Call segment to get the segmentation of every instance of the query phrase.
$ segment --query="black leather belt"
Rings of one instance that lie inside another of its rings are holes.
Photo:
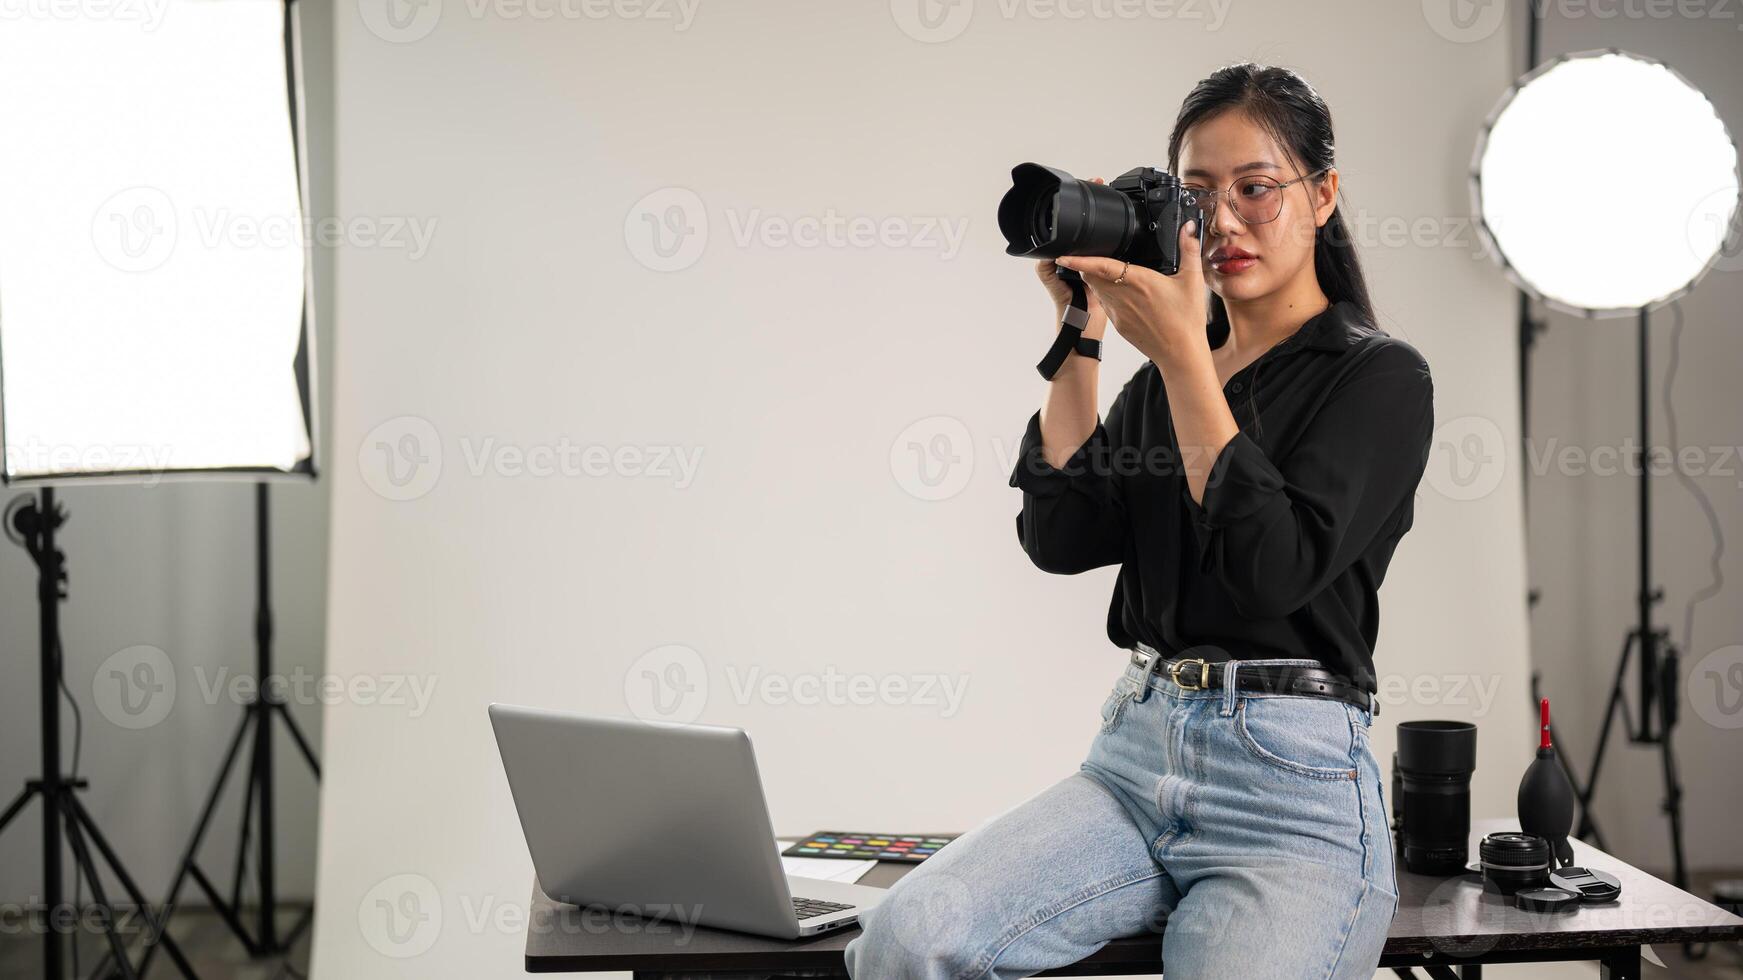
[[[1243,692],[1321,697],[1339,700],[1370,711],[1373,716],[1379,715],[1379,700],[1337,673],[1320,668],[1281,665],[1253,666],[1243,665],[1236,670],[1236,690]],[[1201,658],[1171,658],[1164,654],[1141,647],[1131,652],[1131,662],[1145,671],[1167,677],[1183,690],[1224,690],[1224,662],[1205,660]]]

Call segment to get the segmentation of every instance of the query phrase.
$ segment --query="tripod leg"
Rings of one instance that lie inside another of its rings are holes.
[[[71,807],[63,805],[63,814],[66,824],[67,837],[73,851],[78,872],[83,874],[92,891],[96,904],[105,916],[104,931],[109,943],[116,971],[125,980],[138,980],[119,932],[114,910],[105,894],[98,871],[86,846],[83,835]]]
[[[320,764],[310,744],[291,714],[286,704],[281,702],[273,704],[284,720],[292,736],[294,741],[318,780],[321,774]]]
[[[93,817],[77,797],[69,793],[67,799],[72,816],[84,830],[125,891],[144,916],[149,928],[148,935],[156,934],[180,972],[188,980],[197,980],[196,974],[167,930],[168,908],[158,914],[164,922],[162,932],[158,931],[159,921],[152,914],[142,893],[96,824]],[[147,957],[140,962],[139,973],[144,974],[149,961]]]
[[[1688,889],[1688,879],[1683,846],[1681,799],[1682,789],[1678,775],[1670,731],[1667,727],[1660,742],[1666,793],[1664,808],[1670,820],[1674,883],[1680,888]]]
[[[1592,762],[1584,787],[1576,793],[1580,807],[1580,819],[1574,835],[1583,839],[1589,836],[1598,847],[1605,848],[1602,835],[1598,830],[1592,816],[1592,802],[1595,797],[1598,774],[1614,719],[1621,698],[1626,671],[1637,637],[1635,633],[1630,632],[1624,642],[1604,715]]]
[[[238,938],[250,956],[258,955],[260,951],[255,941],[237,916],[237,910],[225,902],[224,898],[218,894],[216,887],[196,864],[191,873],[197,886],[205,895],[212,910],[218,913],[225,923]]]
[[[144,958],[141,965],[142,972],[149,967],[169,919],[173,914],[180,891],[194,866],[198,848],[208,828],[235,760],[252,720],[252,715],[245,711],[239,723],[205,802],[194,832],[185,849],[175,877],[164,902],[159,924],[148,933]]]
[[[231,908],[239,913],[241,908],[241,892],[247,855],[251,841],[254,809],[260,781],[259,756],[258,752],[251,754],[244,798],[244,807],[239,832],[230,899]],[[254,738],[258,741],[268,730],[269,713],[260,707],[261,702],[257,702],[248,709],[255,718]]]
[[[287,953],[293,946],[312,922],[313,905],[305,909],[284,935],[281,941],[281,946]]]
[[[256,861],[257,888],[256,895],[257,915],[256,936],[263,951],[270,954],[279,951],[276,920],[276,840],[275,775],[272,722],[274,702],[267,699],[263,690],[260,710],[262,715],[255,732],[255,754],[258,772],[256,817],[258,838]]]
[[[35,786],[29,786],[9,805],[4,814],[0,816],[0,832],[8,825],[24,807],[36,792]]]

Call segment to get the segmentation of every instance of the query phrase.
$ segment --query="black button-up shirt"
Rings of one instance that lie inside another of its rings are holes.
[[[1376,594],[1398,541],[1413,523],[1413,496],[1425,469],[1433,429],[1432,382],[1427,363],[1413,347],[1366,322],[1352,304],[1332,304],[1230,379],[1224,390],[1240,430],[1214,460],[1201,506],[1190,497],[1160,370],[1149,361],[1133,375],[1084,445],[1058,470],[1043,457],[1039,412],[1028,423],[1010,484],[1024,491],[1016,528],[1022,546],[1039,569],[1066,575],[1116,563],[1121,566],[1106,624],[1111,641],[1129,649],[1139,640],[1167,654],[1216,660],[1288,657],[1316,659],[1371,693],[1378,690],[1373,654],[1379,618]],[[1227,330],[1210,327],[1210,346],[1221,346]]]

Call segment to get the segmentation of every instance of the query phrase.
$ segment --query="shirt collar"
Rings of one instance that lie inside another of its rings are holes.
[[[1378,328],[1366,322],[1359,309],[1351,302],[1344,300],[1332,304],[1305,322],[1296,332],[1273,347],[1270,353],[1274,356],[1303,348],[1337,353],[1348,349],[1364,338],[1379,333]],[[1207,323],[1207,337],[1212,348],[1220,346],[1226,336],[1226,329]]]

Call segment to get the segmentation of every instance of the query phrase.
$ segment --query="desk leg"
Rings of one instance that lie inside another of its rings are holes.
[[[1618,949],[1610,952],[1600,959],[1600,980],[1640,980],[1642,973],[1640,947],[1635,946]]]
[[[1476,963],[1460,964],[1457,968],[1456,967],[1459,980],[1482,980],[1482,964]]]

